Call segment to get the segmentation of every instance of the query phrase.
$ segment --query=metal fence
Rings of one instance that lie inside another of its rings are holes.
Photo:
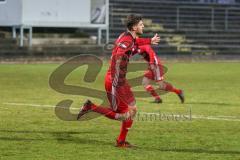
[[[228,30],[240,31],[240,8],[235,8],[231,7],[227,8],[218,8],[206,6],[199,7],[193,6],[179,6],[178,8],[177,6],[176,17],[176,29],[179,30],[212,30],[212,31],[217,30],[221,30],[230,31]]]

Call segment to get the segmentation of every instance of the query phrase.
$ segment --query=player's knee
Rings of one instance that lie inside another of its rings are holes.
[[[160,89],[164,89],[165,87],[164,81],[160,81],[156,82],[158,83]]]
[[[116,120],[123,121],[127,120],[127,118],[128,120],[130,116],[130,112],[125,112],[127,113],[117,113],[116,118]]]
[[[136,105],[136,101],[135,100],[133,101],[127,105],[131,106],[135,106]]]
[[[142,80],[142,85],[145,89],[147,85],[146,81]]]
[[[136,106],[132,107],[131,107],[129,111],[130,112],[130,116],[129,119],[132,119],[132,121],[135,117],[137,112],[137,110]]]
[[[132,105],[129,109],[129,111],[125,113],[118,113],[116,117],[117,120],[122,121],[129,120],[133,120],[135,118],[137,111],[136,107],[134,106],[133,108]]]
[[[145,89],[149,84],[149,79],[145,77],[144,77],[142,81],[142,84]]]

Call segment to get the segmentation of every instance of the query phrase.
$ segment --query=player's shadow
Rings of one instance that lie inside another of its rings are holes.
[[[83,144],[92,144],[101,146],[104,145],[109,146],[113,146],[114,143],[109,142],[95,139],[80,138],[74,137],[75,138],[71,137],[67,137],[69,138],[64,137],[48,138],[25,138],[13,137],[15,138],[11,137],[0,137],[0,140],[3,141],[18,141],[25,142],[42,141],[47,141],[56,140],[60,143],[65,143],[63,144],[71,143],[75,143],[80,145]]]
[[[40,141],[47,141],[56,140],[60,143],[70,143],[85,144],[104,145],[113,145],[113,143],[95,139],[84,138],[85,137],[86,137],[85,135],[93,134],[97,134],[95,132],[77,131],[24,131],[6,130],[0,130],[0,133],[9,133],[8,135],[12,133],[15,136],[7,137],[0,136],[0,140],[5,141],[21,141],[25,142]],[[39,134],[47,134],[52,136],[53,137],[41,138],[34,138],[26,136],[27,135],[21,136],[23,135],[16,136],[16,134]],[[83,135],[83,137],[75,137],[78,135]]]
[[[93,132],[85,131],[40,131],[34,130],[36,131],[31,131],[27,130],[29,131],[24,130],[20,131],[19,129],[19,131],[13,130],[0,130],[0,132],[5,133],[21,133],[25,134],[23,133],[34,134],[50,134],[54,135],[63,134],[89,134]]]
[[[239,106],[240,104],[225,103],[223,102],[186,102],[182,105],[186,104],[187,105],[212,105],[227,106]],[[171,104],[176,104],[176,102],[164,102],[162,103]]]
[[[104,141],[97,139],[92,139],[81,137],[74,137],[71,135],[88,134],[94,134],[91,132],[81,132],[69,131],[71,132],[65,131],[22,131],[4,130],[0,130],[0,132],[5,133],[14,133],[14,136],[16,133],[25,134],[48,134],[53,135],[53,138],[28,138],[30,137],[24,135],[24,137],[4,137],[0,136],[0,140],[5,141],[13,141],[30,142],[28,143],[35,141],[49,141],[56,140],[60,143],[75,143],[80,145],[83,144],[90,144],[102,146],[104,145],[109,146],[113,146],[113,143],[110,141]],[[202,149],[187,149],[169,148],[167,149],[163,148],[145,147],[137,146],[139,147],[133,149],[143,150],[142,149],[149,151],[168,152],[193,153],[198,153],[217,154],[231,154],[231,155],[235,154],[240,155],[240,151],[231,151],[217,150],[217,151]]]
[[[172,152],[187,153],[198,153],[213,154],[222,154],[226,155],[224,154],[236,155],[234,154],[240,155],[240,150],[238,151],[228,150],[230,151],[222,150],[208,150],[199,148],[193,149],[186,149],[174,148],[170,149],[172,148],[167,149],[163,148],[144,147],[138,147],[145,150],[153,151],[156,150],[154,151],[167,152]]]
[[[92,139],[86,138],[74,137],[68,138],[56,137],[56,141],[57,139],[59,143],[72,143],[81,144],[79,145],[84,144],[88,144],[88,145],[90,144],[102,146],[103,145],[109,146],[113,146],[114,143],[110,141],[105,141],[97,139]]]
[[[189,104],[196,105],[194,104],[207,105],[212,105],[227,106],[239,106],[239,104],[235,104],[220,102],[187,102],[184,104]]]

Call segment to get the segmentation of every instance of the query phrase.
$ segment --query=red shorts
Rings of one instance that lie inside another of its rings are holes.
[[[127,82],[123,85],[118,87],[113,87],[112,85],[111,76],[109,75],[107,75],[105,79],[105,87],[107,94],[108,99],[110,103],[111,107],[115,112],[120,113],[124,113],[128,112],[129,108],[129,104],[136,101],[135,100],[132,90],[131,89],[131,88]]]
[[[144,76],[144,77],[148,77],[146,78],[157,81],[160,81],[164,79],[164,73],[163,66],[162,65],[158,65],[158,69],[157,67],[155,75],[154,73],[149,67],[149,69],[145,71]]]

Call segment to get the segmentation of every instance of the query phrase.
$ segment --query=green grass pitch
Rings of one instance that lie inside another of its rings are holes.
[[[186,97],[186,103],[181,105],[176,95],[168,93],[162,96],[163,104],[157,104],[151,103],[152,98],[137,98],[138,112],[144,112],[172,114],[188,114],[190,107],[193,120],[158,120],[150,121],[136,120],[132,128],[129,133],[128,140],[139,147],[132,149],[121,149],[114,147],[115,139],[119,133],[120,123],[101,117],[88,121],[62,121],[56,117],[53,106],[64,99],[72,99],[74,102],[72,108],[79,108],[87,97],[76,95],[67,95],[56,92],[49,87],[48,80],[50,75],[60,64],[0,64],[0,159],[13,160],[52,160],[101,159],[108,160],[119,159],[134,160],[132,159],[171,160],[194,160],[198,159],[205,160],[240,160],[240,63],[234,62],[203,62],[189,63],[181,62],[177,63],[169,62],[166,65],[169,69],[166,75],[166,79],[177,87],[184,89]],[[84,75],[86,67],[79,68],[70,74],[65,83],[85,86],[104,90],[104,76],[107,69],[107,63],[105,63],[103,68],[97,79],[94,83],[86,83],[81,80]],[[97,103],[101,103],[100,99],[89,98]],[[79,110],[72,110],[75,115]]]

